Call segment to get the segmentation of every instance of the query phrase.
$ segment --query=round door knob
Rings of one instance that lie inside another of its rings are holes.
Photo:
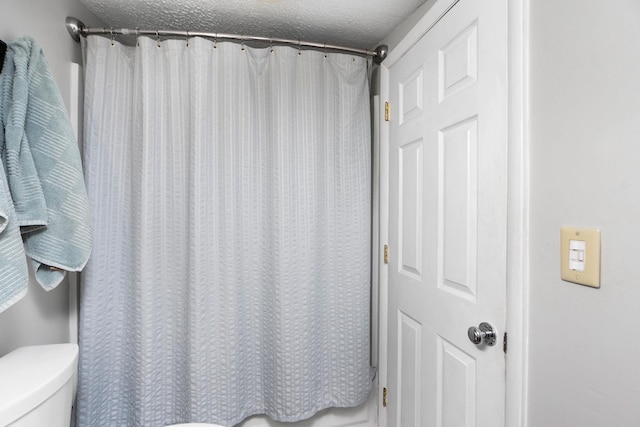
[[[483,343],[489,346],[493,346],[496,341],[496,334],[493,328],[489,323],[483,322],[477,327],[473,326],[468,329],[468,336],[471,342],[477,345]]]

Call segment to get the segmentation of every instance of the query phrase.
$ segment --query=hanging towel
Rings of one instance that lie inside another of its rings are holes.
[[[29,97],[29,55],[20,48],[16,54],[15,46],[20,41],[10,43],[2,81],[2,101],[4,136],[2,143],[2,156],[18,222],[23,232],[47,226],[47,208],[42,188],[31,151],[26,130],[28,105],[32,101]]]
[[[6,179],[3,166],[0,170],[0,313],[23,297],[27,293],[28,279],[28,273],[26,259],[22,240],[20,234],[19,228],[16,220],[16,216]]]
[[[9,43],[3,74],[1,91],[2,119],[5,129],[4,142],[1,154],[19,225],[23,236],[26,255],[30,257],[36,279],[45,290],[51,290],[61,282],[67,271],[81,271],[90,255],[92,234],[89,215],[88,202],[79,151],[61,96],[40,47],[32,39],[25,37]]]
[[[19,300],[27,293],[28,285],[28,270],[26,258],[14,207],[7,181],[4,164],[0,169],[0,312],[4,311]],[[0,153],[4,151],[4,124],[0,128]],[[0,72],[0,88],[3,87],[2,78],[8,74],[3,64],[4,73]],[[5,50],[2,51],[2,65],[5,61],[6,45],[4,45]],[[2,94],[0,90],[0,105],[2,105]]]

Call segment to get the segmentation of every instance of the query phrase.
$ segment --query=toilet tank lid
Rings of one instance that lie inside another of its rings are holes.
[[[74,344],[53,344],[51,345],[44,345],[21,347],[0,358],[0,425],[10,422],[27,413],[51,396],[66,383],[76,372],[78,352],[78,346]]]

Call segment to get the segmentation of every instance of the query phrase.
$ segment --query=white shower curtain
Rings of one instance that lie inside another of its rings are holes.
[[[279,421],[306,419],[323,408],[354,406],[365,401],[371,388],[369,324],[370,298],[370,127],[367,58],[282,47],[259,49],[201,39],[161,41],[141,37],[136,47],[93,36],[86,43],[86,64],[84,161],[95,231],[95,245],[81,286],[81,347],[77,420],[79,426],[157,427],[180,422],[211,422],[230,426],[253,414],[266,414]]]

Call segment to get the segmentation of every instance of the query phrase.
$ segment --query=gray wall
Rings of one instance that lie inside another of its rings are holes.
[[[81,62],[80,46],[69,37],[64,24],[67,15],[75,16],[89,24],[96,23],[95,19],[78,0],[6,0],[2,2],[0,17],[0,39],[8,42],[15,38],[26,35],[31,36],[44,49],[45,55],[67,105],[69,105],[70,81],[70,62]],[[64,342],[69,339],[68,324],[68,285],[65,283],[51,292],[45,292],[32,279],[28,295],[16,304],[0,314],[0,356],[20,346]]]
[[[530,92],[531,196],[531,262],[529,426],[575,427],[640,426],[640,341],[634,336],[640,321],[640,283],[638,253],[633,242],[640,241],[640,3],[636,0],[617,0],[585,3],[581,0],[530,0],[531,22]],[[560,281],[559,231],[562,225],[600,227],[602,235],[601,289],[594,289]]]

